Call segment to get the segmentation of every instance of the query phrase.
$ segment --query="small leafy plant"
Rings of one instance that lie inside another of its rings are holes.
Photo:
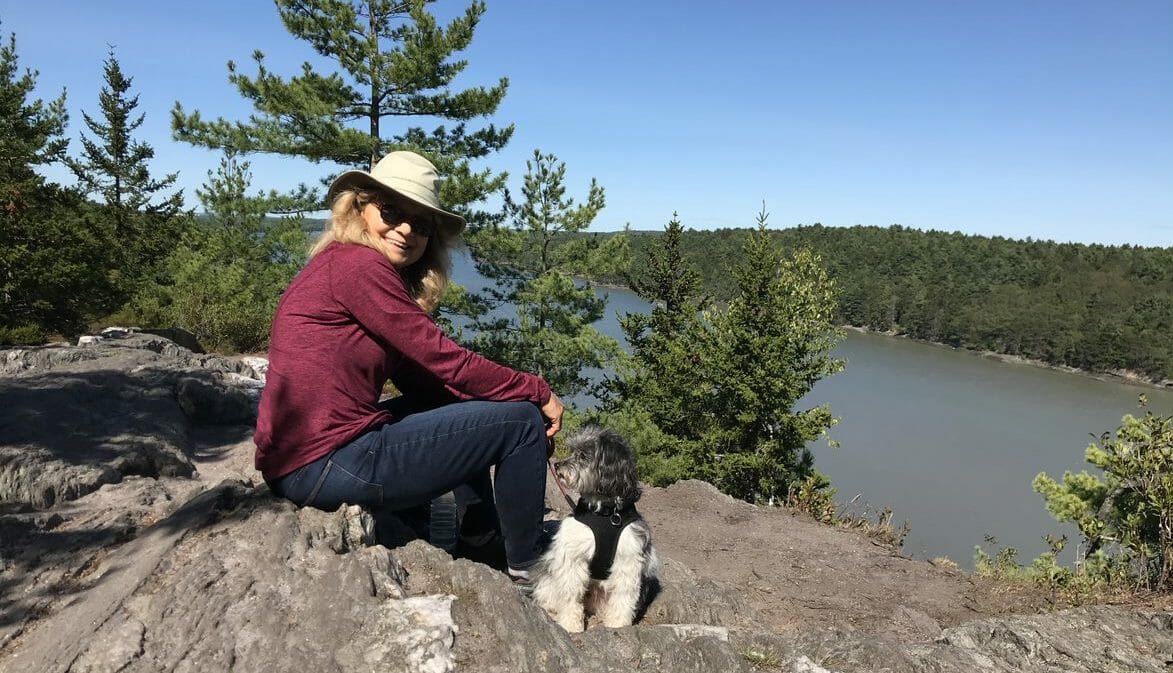
[[[1077,571],[1099,582],[1115,584],[1128,581],[1138,590],[1168,591],[1173,588],[1173,419],[1145,410],[1143,417],[1125,415],[1114,437],[1107,431],[1086,450],[1086,460],[1103,471],[1103,478],[1083,471],[1078,474],[1065,473],[1061,483],[1041,472],[1034,480],[1033,487],[1046,498],[1046,508],[1058,521],[1075,523],[1084,538],[1083,553]],[[1147,398],[1141,394],[1139,401],[1141,409],[1147,408]]]

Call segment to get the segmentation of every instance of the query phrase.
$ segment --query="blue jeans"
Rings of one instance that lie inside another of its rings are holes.
[[[343,504],[365,505],[374,515],[378,531],[380,519],[394,512],[424,505],[446,492],[456,491],[458,499],[469,492],[484,503],[495,506],[510,568],[528,569],[540,556],[544,504],[547,445],[544,417],[533,403],[469,401],[411,413],[366,433],[315,462],[295,470],[270,484],[274,492],[298,504],[330,511]],[[489,466],[496,466],[494,481],[489,480]]]

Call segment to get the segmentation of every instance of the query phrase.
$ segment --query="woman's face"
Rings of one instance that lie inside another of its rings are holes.
[[[420,210],[409,210],[393,200],[382,203],[373,200],[364,206],[361,213],[366,229],[372,240],[397,269],[404,269],[419,261],[425,252],[432,231],[430,215]]]

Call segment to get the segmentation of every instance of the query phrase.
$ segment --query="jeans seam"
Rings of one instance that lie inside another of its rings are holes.
[[[384,451],[409,446],[415,444],[440,440],[465,432],[482,430],[486,428],[515,424],[532,425],[526,421],[512,420],[503,420],[479,425],[475,425],[459,430],[450,431],[440,435],[434,435],[408,441],[399,442],[383,446]]]
[[[384,501],[384,489],[382,484],[377,482],[368,481],[362,478],[348,470],[340,464],[332,463],[335,468],[351,478],[365,487],[374,487],[378,489],[379,499],[379,505],[382,505]]]
[[[302,507],[311,506],[311,504],[325,482],[326,478],[334,464],[332,459],[328,459],[325,467],[319,476],[313,488],[307,498],[301,505]]]

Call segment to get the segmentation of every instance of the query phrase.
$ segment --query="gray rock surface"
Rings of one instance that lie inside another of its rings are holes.
[[[590,673],[606,671],[890,671],[1167,672],[1173,669],[1173,613],[1152,607],[1095,606],[1046,614],[982,616],[950,623],[926,600],[871,607],[872,593],[829,581],[793,559],[817,559],[831,545],[851,545],[841,534],[809,542],[810,524],[728,499],[702,484],[648,490],[646,512],[662,517],[705,512],[728,526],[781,532],[787,539],[753,537],[757,545],[787,544],[781,575],[753,556],[753,588],[707,576],[697,558],[738,559],[737,538],[662,522],[663,583],[636,626],[568,634],[513,588],[501,573],[416,541],[391,551],[373,542],[369,517],[353,506],[331,513],[299,509],[271,495],[252,470],[250,411],[256,387],[253,367],[229,358],[194,354],[160,337],[119,330],[93,345],[0,351],[0,673],[87,671],[497,671]],[[834,592],[803,605],[833,605],[835,613],[817,623],[804,616],[779,629],[777,615],[791,609],[795,587],[769,586],[778,576],[795,585]],[[885,581],[895,593],[902,575],[923,587],[933,567],[890,561],[866,572],[893,572]],[[180,389],[198,385],[203,407],[193,412]],[[859,559],[882,559],[868,539],[859,537]],[[849,605],[864,594],[872,615],[858,620]],[[893,627],[875,627],[875,614],[886,615]],[[965,582],[952,571],[935,582]]]
[[[52,610],[29,625],[6,648],[2,664],[14,671],[203,671],[236,669],[246,671],[450,671],[456,627],[451,618],[451,598],[440,595],[404,599],[396,578],[404,572],[388,551],[380,546],[342,554],[334,551],[340,531],[338,517],[310,510],[300,512],[264,491],[228,482],[203,493],[86,569],[84,590],[62,610]]]
[[[106,337],[96,344],[82,347],[53,347],[0,351],[0,507],[45,509],[63,500],[71,500],[132,475],[156,477],[192,476],[193,469],[188,418],[197,422],[239,422],[253,419],[260,392],[256,386],[243,383],[254,370],[237,360],[210,355],[196,355],[159,336],[128,333],[121,337]]]

